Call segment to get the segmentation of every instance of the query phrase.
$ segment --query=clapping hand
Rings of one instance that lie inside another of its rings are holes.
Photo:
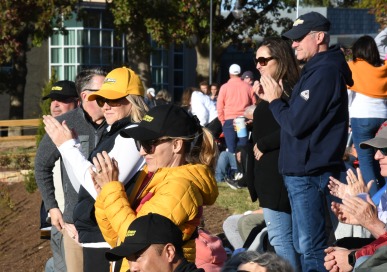
[[[368,193],[374,181],[372,180],[366,185],[365,185],[361,172],[360,168],[357,168],[357,177],[351,169],[348,170],[346,180],[347,180],[347,184],[345,184],[341,182],[333,177],[330,177],[330,180],[328,186],[332,195],[337,197],[341,199],[344,199],[345,195],[354,196],[358,195],[360,193]]]
[[[76,139],[77,137],[76,133],[73,129],[72,131],[67,125],[65,120],[61,123],[53,117],[49,115],[44,115],[43,118],[43,122],[45,125],[45,130],[53,142],[57,147],[61,146],[63,143],[71,139]]]
[[[98,153],[93,159],[94,168],[92,165],[89,170],[91,176],[94,183],[94,186],[98,194],[99,194],[102,189],[102,187],[111,181],[118,181],[119,170],[118,167],[118,162],[113,158],[111,159],[106,151],[101,152],[103,153]]]

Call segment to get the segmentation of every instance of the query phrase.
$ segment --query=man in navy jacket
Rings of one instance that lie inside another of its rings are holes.
[[[329,176],[337,177],[343,165],[342,159],[346,145],[348,126],[348,101],[346,85],[353,85],[351,73],[343,54],[338,47],[329,50],[329,36],[330,22],[323,16],[316,12],[310,12],[299,17],[294,23],[292,29],[282,35],[286,38],[292,40],[292,46],[296,52],[297,59],[306,63],[302,70],[300,79],[293,89],[292,96],[288,103],[280,99],[282,91],[281,84],[277,84],[272,78],[262,76],[260,82],[264,92],[260,97],[270,102],[270,108],[275,118],[281,127],[281,144],[279,160],[279,170],[284,177],[292,208],[293,238],[295,248],[301,254],[302,271],[325,271],[324,264],[324,250],[327,246],[327,236],[325,232],[325,226],[326,212],[331,201],[327,187]]]

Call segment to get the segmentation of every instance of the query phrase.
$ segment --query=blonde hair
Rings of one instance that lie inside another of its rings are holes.
[[[211,132],[205,128],[201,128],[202,132],[199,131],[199,135],[193,139],[194,141],[193,147],[191,144],[192,142],[192,138],[189,138],[190,141],[187,141],[185,146],[186,162],[194,164],[200,163],[210,167],[214,172],[218,156],[218,147]],[[187,138],[179,137],[184,140],[187,140]]]
[[[141,122],[143,118],[148,110],[148,107],[145,102],[143,96],[135,95],[129,95],[125,98],[131,103],[132,107],[131,111],[130,116],[132,122],[137,123]]]

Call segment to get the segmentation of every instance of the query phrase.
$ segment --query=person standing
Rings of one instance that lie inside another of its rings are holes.
[[[199,87],[201,92],[206,95],[210,95],[211,94],[209,89],[209,85],[207,81],[203,81],[199,83]]]
[[[45,135],[39,145],[37,151],[35,159],[35,178],[43,199],[46,209],[50,214],[52,226],[62,233],[67,271],[78,272],[83,272],[83,260],[82,247],[74,240],[78,235],[73,222],[73,211],[75,206],[78,201],[78,195],[71,183],[61,159],[61,177],[64,194],[65,204],[63,215],[59,208],[55,193],[54,181],[52,172],[56,162],[60,157],[60,153],[48,135]],[[99,68],[82,70],[76,77],[75,85],[81,101],[81,106],[58,117],[57,120],[61,122],[65,120],[69,127],[76,129],[81,142],[82,151],[87,157],[94,148],[98,142],[105,128],[105,123],[103,113],[96,103],[87,101],[86,98],[89,94],[98,90],[102,84],[106,76],[106,72]]]
[[[348,63],[353,76],[354,84],[348,92],[349,96],[349,109],[353,141],[357,152],[360,167],[365,183],[375,180],[369,192],[372,197],[385,183],[384,178],[380,174],[380,167],[378,163],[374,158],[374,151],[371,149],[361,149],[359,145],[362,142],[373,138],[383,122],[387,120],[387,67],[380,57],[377,46],[373,38],[369,36],[362,36],[352,45],[353,60]]]
[[[243,81],[247,82],[248,84],[253,85],[254,83],[254,76],[252,72],[253,71],[245,71],[242,75],[242,77],[241,77]]]
[[[270,76],[262,76],[260,80],[264,92],[259,96],[270,103],[269,107],[281,128],[279,164],[279,169],[284,178],[291,205],[292,219],[293,241],[296,251],[301,254],[302,271],[325,271],[324,264],[324,250],[327,246],[326,221],[329,217],[327,202],[331,203],[328,186],[329,176],[338,177],[343,165],[342,158],[345,150],[348,132],[348,107],[347,85],[351,86],[353,83],[350,69],[340,48],[336,47],[328,50],[330,22],[323,16],[315,11],[300,16],[294,23],[292,28],[283,34],[285,38],[293,40],[292,46],[296,51],[296,56],[298,60],[307,62],[302,69],[300,79],[294,87],[289,103],[279,98],[283,95],[283,81],[278,83]],[[337,223],[337,219],[331,216],[333,229]]]
[[[78,94],[75,87],[75,83],[72,81],[65,80],[61,81],[54,83],[49,94],[42,98],[43,101],[49,99],[51,100],[50,105],[50,113],[53,117],[57,117],[77,107],[79,103]],[[51,227],[50,244],[53,256],[47,261],[45,271],[58,271],[56,272],[66,271],[63,241],[61,232],[54,226]],[[55,198],[57,201],[59,210],[63,213],[64,209],[64,199],[61,176],[60,160],[57,160],[53,171],[53,175],[55,191]],[[42,209],[44,210],[44,214],[47,215],[45,210],[43,200],[42,203]]]
[[[154,107],[155,105],[156,107],[155,94],[155,89],[153,88],[148,88],[146,92],[146,94],[144,98],[144,100],[149,109]]]
[[[240,77],[241,69],[238,64],[232,64],[229,69],[230,78],[227,83],[223,84],[220,89],[217,101],[217,109],[219,121],[221,122],[226,143],[229,152],[234,153],[237,145],[242,146],[246,145],[249,137],[238,138],[233,123],[234,119],[239,116],[243,116],[245,108],[255,103],[255,98],[252,90],[252,86],[245,82]]]
[[[293,246],[292,229],[291,209],[287,191],[282,178],[278,170],[278,159],[280,151],[280,127],[269,108],[269,103],[266,101],[261,101],[255,108],[254,113],[252,134],[254,147],[254,179],[247,182],[250,194],[253,201],[259,200],[259,204],[263,209],[263,215],[266,223],[270,244],[274,247],[277,254],[290,262],[295,271],[299,271],[300,267],[299,255]],[[284,89],[281,99],[286,102],[290,99],[292,89],[298,81],[300,72],[299,66],[289,42],[277,37],[272,37],[264,40],[256,52],[256,67],[262,76],[270,76],[277,82],[282,81]],[[257,80],[253,88],[257,96],[261,92],[266,92]]]
[[[134,139],[120,137],[120,133],[123,129],[131,127],[141,121],[147,110],[144,100],[144,90],[141,80],[133,70],[125,67],[115,69],[108,73],[101,88],[87,97],[88,101],[96,100],[98,106],[102,109],[108,127],[96,147],[89,155],[89,160],[83,155],[77,147],[78,139],[74,138],[74,133],[64,124],[58,122],[50,116],[42,116],[46,131],[59,150],[71,182],[79,197],[73,213],[74,223],[78,232],[78,240],[83,246],[83,272],[109,271],[110,264],[104,259],[104,255],[109,246],[105,241],[95,220],[94,205],[97,194],[89,169],[92,165],[90,161],[96,154],[103,151],[108,153],[120,167],[119,177],[125,186],[131,186],[130,182],[133,177],[143,166],[144,160],[137,149]]]

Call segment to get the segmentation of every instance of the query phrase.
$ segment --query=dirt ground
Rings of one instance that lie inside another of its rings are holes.
[[[51,255],[49,241],[40,239],[39,222],[39,212],[41,201],[40,193],[38,192],[31,194],[26,191],[22,182],[16,182],[10,183],[4,182],[0,182],[0,272],[33,271],[42,272],[46,261]],[[217,234],[222,232],[222,221],[231,214],[227,209],[216,206],[204,207],[205,228],[212,233]]]

